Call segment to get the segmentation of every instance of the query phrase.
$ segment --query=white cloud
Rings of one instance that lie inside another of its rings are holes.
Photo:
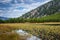
[[[6,11],[2,10],[0,10],[0,16],[4,16],[5,13],[8,13]]]
[[[0,0],[0,2],[4,3],[8,3],[12,1],[13,0]]]
[[[38,1],[37,3],[33,3],[29,5],[30,4],[19,4],[13,6],[13,8],[12,6],[8,12],[9,13],[4,15],[9,15],[8,16],[9,17],[18,17],[27,12],[39,6],[40,3]],[[20,8],[18,7],[23,7],[25,9],[20,10],[15,8]],[[6,17],[6,16],[5,16],[5,17]]]
[[[32,4],[26,4],[25,5],[24,0],[20,0],[24,3],[16,4],[12,4],[11,3],[12,7],[10,7],[8,11],[5,11],[5,13],[6,14],[1,14],[0,16],[4,15],[2,16],[7,17],[18,17],[27,12],[32,10],[33,9],[34,9],[43,4],[48,2],[49,0],[42,3],[38,2],[35,3],[34,1]],[[18,8],[20,7],[21,7],[25,8],[21,10],[17,9]],[[2,11],[3,13],[4,13],[4,11]],[[34,0],[30,0],[32,1]]]

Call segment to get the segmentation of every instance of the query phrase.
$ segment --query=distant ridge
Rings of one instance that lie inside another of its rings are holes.
[[[0,17],[0,20],[8,20],[9,18],[4,17]]]
[[[55,13],[60,11],[60,0],[53,0],[49,2],[33,10],[21,16],[21,18],[28,18],[26,19],[33,18],[40,18],[41,17],[50,15],[55,14]]]

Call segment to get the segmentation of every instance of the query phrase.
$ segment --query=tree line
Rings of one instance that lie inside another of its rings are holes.
[[[47,19],[41,18],[37,18],[25,19],[24,18],[18,19],[20,18],[17,19],[13,18],[15,19],[4,20],[0,20],[0,23],[26,23],[27,22],[32,23],[36,23],[47,22],[60,22],[60,18],[59,20],[58,18],[53,20],[54,19],[49,19],[45,18]]]
[[[24,18],[11,18],[7,20],[0,20],[0,23],[25,23],[26,22],[35,23],[48,22],[60,22],[60,12],[52,15],[39,18],[28,18],[30,19]]]

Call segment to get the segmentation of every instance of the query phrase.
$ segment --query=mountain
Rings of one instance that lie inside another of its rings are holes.
[[[0,20],[8,20],[8,18],[4,17],[0,17]]]
[[[49,2],[43,5],[42,5],[35,9],[21,16],[21,18],[29,18],[27,19],[32,18],[38,18],[50,15],[55,14],[55,13],[60,11],[60,0],[53,0]]]

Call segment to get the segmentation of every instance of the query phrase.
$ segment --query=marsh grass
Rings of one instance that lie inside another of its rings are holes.
[[[18,29],[21,29],[31,34],[35,35],[36,36],[42,39],[42,40],[60,40],[60,25],[57,25],[55,26],[55,25],[51,25],[51,24],[50,25],[40,24],[40,23],[8,23],[8,24],[0,24],[0,31],[4,32],[3,31],[19,30]],[[4,30],[2,31],[2,30]],[[2,27],[2,28],[1,28]],[[20,38],[21,38],[21,37]]]

